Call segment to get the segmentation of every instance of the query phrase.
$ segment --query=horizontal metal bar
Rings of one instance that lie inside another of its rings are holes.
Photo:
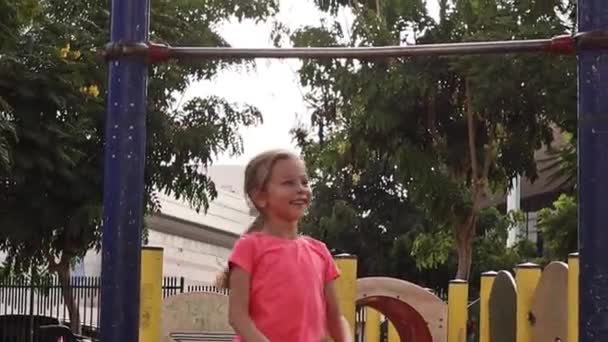
[[[333,58],[360,59],[372,59],[425,56],[470,55],[516,53],[533,53],[574,54],[578,48],[589,49],[608,48],[608,33],[603,32],[595,32],[581,33],[575,36],[563,35],[547,39],[540,39],[482,42],[449,43],[445,44],[429,44],[401,46],[367,47],[308,47],[286,48],[242,48],[220,47],[174,47],[167,45],[151,43],[125,43],[108,45],[102,55],[106,58],[117,58],[125,56],[143,56],[153,63],[170,59],[219,59],[224,58],[231,59],[274,58],[329,59]]]
[[[170,48],[170,56],[176,58],[298,58],[311,58],[315,59],[336,58],[375,58],[398,57],[431,56],[462,54],[478,54],[540,51],[547,50],[551,45],[551,39],[507,42],[488,42],[453,44],[437,44],[400,46],[346,48],[330,47],[290,48],[223,48],[215,47],[207,48],[185,47],[176,47]]]

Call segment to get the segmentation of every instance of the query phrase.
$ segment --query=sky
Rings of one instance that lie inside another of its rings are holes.
[[[184,93],[184,100],[194,96],[218,95],[236,103],[246,103],[257,107],[262,112],[264,123],[253,127],[242,127],[238,130],[244,140],[244,153],[239,156],[221,155],[215,160],[214,164],[238,164],[243,165],[256,154],[271,148],[286,148],[297,151],[297,147],[291,138],[289,131],[299,122],[309,126],[311,112],[303,100],[305,90],[300,87],[297,72],[299,65],[298,60],[280,60],[258,59],[253,70],[244,70],[240,68],[222,71],[213,79],[195,83]],[[271,23],[264,22],[256,24],[252,21],[235,22],[226,23],[220,27],[220,33],[232,47],[255,48],[273,47],[270,37]],[[280,0],[280,8],[277,18],[292,30],[307,25],[319,25],[322,18],[328,16],[318,11],[311,0]],[[430,14],[437,12],[437,0],[427,0]],[[338,18],[344,24],[349,24],[351,19],[347,13],[339,13]]]

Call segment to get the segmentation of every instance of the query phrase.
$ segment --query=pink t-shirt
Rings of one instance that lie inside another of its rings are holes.
[[[325,244],[312,238],[302,236],[292,240],[284,239],[261,233],[251,233],[238,240],[229,259],[229,267],[239,266],[251,275],[249,313],[257,328],[272,342],[321,342],[327,335],[326,305],[324,287],[326,283],[338,277],[339,273],[332,257]],[[243,341],[238,336],[234,341]]]

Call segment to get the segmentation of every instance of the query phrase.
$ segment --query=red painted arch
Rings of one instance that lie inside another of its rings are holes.
[[[357,279],[357,304],[371,307],[382,313],[393,323],[402,341],[413,342],[442,342],[446,340],[447,308],[446,303],[429,291],[417,285],[400,279],[383,277],[369,277]]]

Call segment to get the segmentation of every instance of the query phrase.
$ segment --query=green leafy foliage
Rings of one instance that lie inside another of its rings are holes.
[[[6,113],[0,113],[0,176],[6,175],[8,173],[11,166],[12,162],[11,152],[12,148],[11,144],[15,142],[17,138],[16,135],[13,124]],[[2,105],[1,100],[0,105]]]
[[[309,141],[305,132],[299,131],[297,136],[306,153],[313,150],[310,146],[316,144],[322,149],[341,145],[342,165],[349,166],[349,174],[359,174],[384,162],[392,180],[406,191],[408,200],[430,224],[429,232],[417,236],[413,246],[419,258],[419,266],[432,267],[447,261],[451,251],[444,249],[451,244],[458,254],[458,278],[468,278],[483,198],[493,192],[505,192],[515,174],[535,180],[538,172],[534,156],[535,150],[552,142],[552,124],[570,128],[575,120],[575,59],[568,57],[506,54],[498,56],[455,56],[447,58],[404,58],[375,61],[304,61],[300,71],[301,84],[310,89],[306,97],[314,111]],[[336,22],[313,28],[303,28],[290,35],[296,46],[324,45],[367,46],[434,43],[550,37],[572,29],[559,15],[570,16],[571,7],[564,7],[561,1],[440,1],[440,17],[437,22],[428,15],[424,2],[415,0],[358,2],[317,1],[319,8],[336,14],[340,6],[347,6],[355,16],[352,26],[346,29]],[[308,165],[315,173],[337,174],[331,151],[321,161]],[[351,32],[346,38],[342,32]]]
[[[70,266],[92,248],[100,248],[103,177],[103,148],[107,67],[96,60],[96,51],[109,41],[110,13],[106,2],[83,0],[72,1],[56,0],[0,0],[0,172],[2,188],[0,192],[0,249],[7,254],[4,273],[19,274],[31,271],[56,273],[62,281],[68,280]],[[214,184],[201,172],[220,153],[240,154],[243,147],[237,129],[242,125],[253,125],[261,122],[261,112],[250,106],[232,103],[218,97],[194,98],[183,104],[176,96],[194,82],[212,77],[226,67],[248,67],[232,61],[206,61],[198,63],[178,64],[173,62],[149,67],[145,185],[145,207],[147,213],[159,209],[155,192],[160,191],[184,198],[197,210],[205,210],[216,194]],[[178,45],[227,46],[216,30],[219,23],[229,18],[262,20],[278,10],[275,0],[249,1],[207,1],[203,7],[197,0],[153,0],[151,6],[151,40]],[[79,322],[70,293],[63,293],[73,322]]]
[[[11,172],[2,179],[3,188],[0,195],[0,249],[8,253],[6,271],[18,273],[27,271],[34,266],[65,272],[71,264],[91,248],[99,247],[103,180],[103,148],[107,67],[96,60],[96,50],[109,40],[109,11],[106,2],[83,0],[74,1],[52,0],[0,0],[0,96],[1,101],[0,165],[5,165],[6,141],[13,141]],[[216,196],[214,185],[201,171],[220,153],[238,154],[242,152],[242,141],[237,130],[240,125],[255,125],[261,121],[261,113],[254,107],[229,102],[219,97],[194,98],[183,104],[175,95],[185,90],[191,83],[212,77],[226,67],[243,67],[234,61],[206,61],[198,63],[156,65],[149,68],[150,79],[148,92],[145,188],[147,213],[159,208],[154,196],[155,191],[162,191],[187,200],[198,210],[207,208],[209,201]],[[151,6],[151,39],[176,45],[224,46],[228,45],[216,31],[218,23],[229,18],[261,20],[275,13],[278,5],[274,0],[249,2],[237,1],[209,1],[202,8],[200,2],[188,0],[153,0]],[[6,117],[10,118],[17,139],[12,139]]]
[[[359,276],[388,275],[408,279],[440,290],[448,280],[447,272],[438,272],[419,269],[411,253],[416,236],[425,230],[428,224],[421,213],[406,198],[402,187],[391,179],[391,171],[389,165],[379,160],[367,169],[355,172],[351,166],[343,163],[347,159],[339,152],[344,148],[341,144],[327,145],[322,149],[317,149],[318,145],[311,144],[305,153],[307,165],[331,165],[330,169],[314,169],[320,172],[313,177],[314,200],[308,214],[302,222],[301,229],[304,233],[325,241],[335,253],[347,252],[357,255],[359,260],[358,269]]]
[[[566,260],[569,253],[578,250],[577,219],[577,214],[578,208],[576,198],[567,194],[563,194],[554,202],[552,207],[546,208],[539,211],[538,224],[539,229],[542,233],[545,252],[545,258],[549,260],[554,259]]]
[[[530,245],[527,241],[523,241],[511,247],[507,247],[507,243],[508,231],[511,226],[523,223],[522,217],[516,213],[511,213],[508,215],[504,215],[494,208],[488,208],[481,211],[479,217],[477,224],[478,233],[474,243],[473,254],[473,273],[478,275],[486,271],[493,270],[512,270],[517,264],[527,260],[535,256],[536,252],[534,248],[530,249]],[[473,281],[478,282],[479,278]]]

